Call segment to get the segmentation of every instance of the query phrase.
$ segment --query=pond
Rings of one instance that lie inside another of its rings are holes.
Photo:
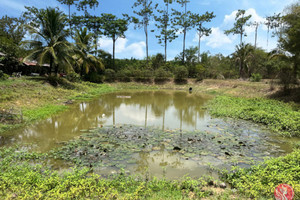
[[[211,118],[204,105],[213,97],[181,91],[126,91],[106,94],[92,101],[79,103],[72,105],[70,110],[37,123],[31,126],[15,130],[11,132],[1,140],[1,145],[24,144],[33,144],[34,150],[45,152],[60,147],[58,151],[63,158],[68,161],[94,167],[94,172],[105,175],[114,173],[122,168],[129,173],[133,174],[137,173],[153,175],[157,177],[178,178],[188,174],[193,177],[199,177],[205,174],[211,174],[210,166],[224,168],[232,165],[247,166],[269,156],[279,156],[292,150],[289,144],[289,139],[280,137],[267,130],[266,127],[240,120]],[[58,168],[65,165],[59,165]]]

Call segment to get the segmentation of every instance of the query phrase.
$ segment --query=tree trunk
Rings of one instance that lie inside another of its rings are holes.
[[[167,38],[165,38],[165,62],[167,62]]]
[[[49,72],[49,76],[51,76],[52,69],[53,63],[53,59],[54,58],[50,57],[50,63]]]
[[[297,73],[298,71],[298,60],[297,60],[299,56],[300,55],[296,54],[294,60],[294,67],[293,72],[294,82],[297,83],[298,81]]]
[[[145,29],[146,43],[146,56],[147,66],[148,64],[148,32],[147,27],[148,29],[147,24],[145,24]]]
[[[98,38],[97,40],[98,36],[96,34],[95,36],[95,56],[98,56],[98,50],[97,45],[98,47],[97,42],[98,44]]]
[[[257,46],[257,33],[258,27],[258,23],[256,24],[255,35],[255,50]]]
[[[239,68],[239,72],[240,78],[243,78],[243,62],[241,58],[239,65],[240,64]]]
[[[55,75],[59,74],[58,73],[58,66],[59,65],[55,64]]]
[[[113,68],[115,71],[115,43],[116,41],[115,36],[113,36]]]
[[[69,21],[70,31],[72,34],[71,25],[71,13],[70,15],[71,10],[70,7],[71,5],[70,4],[68,5],[69,11]]]
[[[240,37],[240,45],[242,45],[242,40],[243,32],[241,32]]]
[[[168,25],[169,19],[168,10],[169,4],[167,1],[167,6],[166,4],[167,8],[166,17],[165,21],[166,19],[165,24],[165,42],[164,40],[165,44],[165,62],[167,62],[167,45],[168,39],[167,35]]]
[[[267,52],[268,50],[268,44],[269,32],[269,27],[268,25],[267,36]]]
[[[187,9],[187,5],[185,2],[185,11],[184,26],[184,30],[183,45],[183,55],[182,62],[184,65],[185,59],[185,47],[186,33],[186,28],[187,30],[186,25],[186,19],[187,15],[186,17]]]
[[[198,63],[200,63],[200,45],[201,37],[201,33],[200,32],[198,33],[199,37],[198,48]]]

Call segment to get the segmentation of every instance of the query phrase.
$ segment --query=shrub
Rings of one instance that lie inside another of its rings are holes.
[[[179,66],[175,68],[175,72],[174,73],[175,77],[174,78],[176,82],[182,82],[186,81],[186,80],[188,76],[188,71],[186,67],[184,66]]]
[[[94,83],[103,83],[103,76],[102,76],[95,72],[90,72],[92,73],[89,73],[86,77],[87,80]]]
[[[250,81],[253,82],[260,82],[262,78],[261,74],[257,73],[253,73],[250,78]]]
[[[143,70],[138,69],[134,71],[134,77],[135,81],[147,82],[151,82],[153,76],[153,72],[151,70],[147,69],[141,69]]]
[[[112,69],[106,69],[105,72],[105,81],[112,82],[114,82],[116,79],[116,72]]]
[[[135,69],[133,70],[132,71],[132,75],[135,81],[140,81],[141,77],[142,77],[142,73],[141,69]]]
[[[129,82],[131,81],[130,76],[131,78],[131,73],[128,69],[124,69],[122,70],[121,70],[116,73],[117,80],[124,82]]]
[[[206,70],[203,65],[199,64],[198,63],[195,67],[196,69],[196,73],[195,75],[196,81],[201,81],[203,80],[205,76],[205,72]]]
[[[49,76],[47,79],[50,84],[55,87],[60,86],[61,86],[67,89],[73,89],[75,88],[74,84],[69,81],[66,79],[61,77],[53,76]]]
[[[72,73],[69,73],[66,75],[66,79],[71,82],[79,82],[80,80],[80,75],[74,72],[70,72]]]
[[[162,68],[160,68],[156,70],[154,74],[154,81],[157,83],[161,83],[169,80],[169,79],[172,75],[171,73]]]
[[[7,80],[9,77],[7,74],[3,73],[2,69],[1,71],[0,69],[0,81],[3,80]]]

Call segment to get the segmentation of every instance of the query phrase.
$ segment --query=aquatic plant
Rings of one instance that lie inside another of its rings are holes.
[[[187,199],[192,196],[197,199],[212,195],[212,192],[203,189],[211,180],[204,178],[196,180],[188,178],[174,181],[160,180],[155,178],[146,180],[142,177],[138,176],[128,176],[122,171],[118,174],[112,176],[108,178],[102,178],[98,175],[91,173],[88,168],[74,168],[66,172],[59,172],[45,166],[46,162],[47,154],[31,153],[21,149],[10,148],[2,149],[0,151],[0,168],[1,172],[0,177],[0,198],[3,199],[90,199],[164,199],[168,198],[177,199]],[[38,162],[41,164],[33,164],[33,162]]]
[[[270,100],[262,98],[255,98],[251,99],[246,98],[223,96],[218,96],[212,100],[209,105],[209,110],[212,115],[217,116],[230,117],[243,119],[252,121],[258,123],[262,123],[268,126],[272,130],[277,132],[285,136],[300,136],[300,112],[290,105],[279,101],[274,100]]]

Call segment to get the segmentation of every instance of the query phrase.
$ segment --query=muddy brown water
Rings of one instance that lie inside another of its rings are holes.
[[[278,156],[292,151],[291,142],[292,139],[281,137],[269,131],[266,127],[241,120],[219,119],[211,117],[205,108],[205,104],[213,97],[191,93],[184,91],[128,91],[107,94],[103,95],[96,99],[91,101],[78,103],[71,105],[71,109],[65,112],[24,128],[17,129],[10,132],[1,140],[1,146],[16,144],[32,144],[35,150],[41,152],[46,152],[56,147],[60,147],[61,142],[65,142],[75,138],[90,129],[104,126],[120,126],[126,124],[131,124],[144,127],[153,127],[165,131],[171,130],[182,131],[205,131],[203,132],[237,137],[239,139],[248,139],[263,145],[268,144],[266,148],[256,149],[252,156],[260,157],[256,161],[266,156]],[[179,178],[187,174],[193,177],[198,177],[202,175],[216,175],[209,170],[208,165],[218,167],[224,165],[225,156],[221,158],[215,155],[203,155],[196,158],[183,158],[176,152],[164,149],[154,150],[153,151],[136,153],[132,155],[137,161],[124,169],[132,173],[148,173],[153,176],[171,178]],[[108,174],[115,173],[118,169],[108,167],[103,168],[95,168],[95,172],[102,174]],[[251,153],[251,146],[249,150]]]

